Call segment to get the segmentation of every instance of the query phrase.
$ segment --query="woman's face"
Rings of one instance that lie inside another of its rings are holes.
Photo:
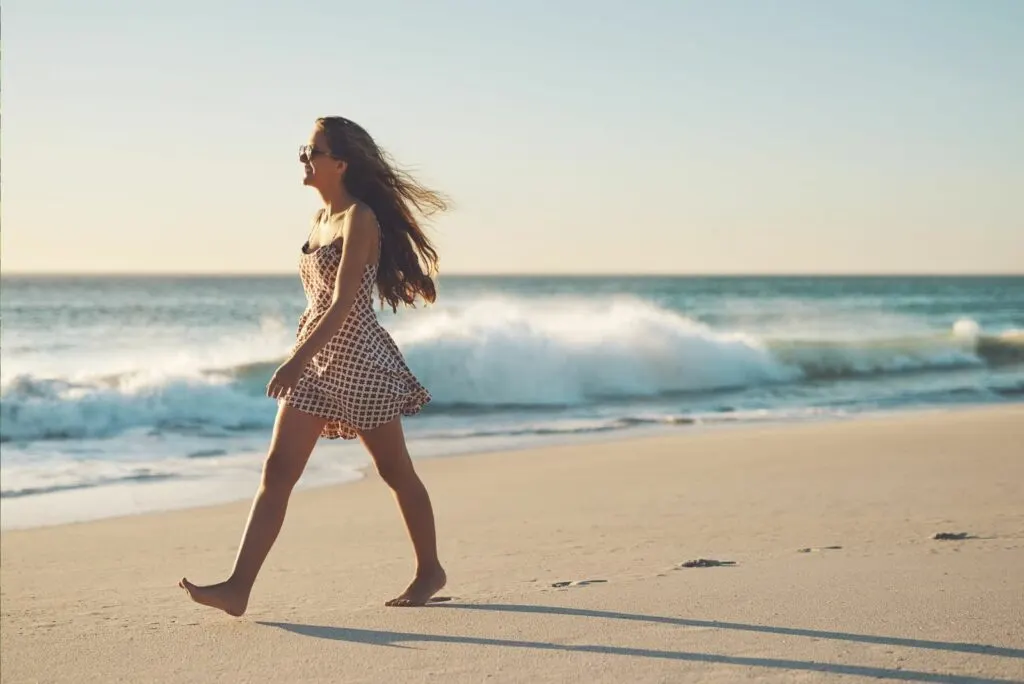
[[[310,138],[308,143],[300,149],[299,161],[303,164],[304,170],[303,184],[309,186],[320,189],[326,189],[337,186],[341,182],[345,167],[344,162],[330,156],[326,138],[322,130],[316,128]]]

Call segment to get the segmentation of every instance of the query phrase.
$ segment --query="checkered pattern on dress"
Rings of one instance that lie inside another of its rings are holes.
[[[407,366],[400,351],[390,335],[378,322],[373,309],[373,293],[376,281],[377,264],[367,264],[355,301],[343,324],[331,339],[308,363],[298,383],[282,401],[299,410],[328,419],[321,433],[321,437],[352,439],[358,436],[358,432],[373,429],[401,415],[409,416],[418,413],[432,398]],[[341,258],[340,241],[307,252],[304,247],[300,262],[300,275],[308,304],[299,320],[296,346],[308,336],[331,304],[336,277]]]

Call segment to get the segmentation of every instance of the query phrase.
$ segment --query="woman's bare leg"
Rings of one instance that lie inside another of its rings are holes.
[[[408,452],[400,417],[386,424],[360,434],[361,438],[371,455],[378,472],[391,489],[396,499],[413,545],[416,557],[416,573],[412,582],[401,595],[386,602],[387,606],[422,606],[446,584],[446,574],[438,558],[434,517],[431,502],[427,491],[415,470]]]
[[[232,616],[240,616],[245,612],[250,594],[260,569],[281,529],[292,489],[300,478],[326,420],[281,404],[278,411],[269,453],[265,461],[260,485],[255,497],[230,577],[225,582],[204,586],[194,585],[184,578],[178,583],[196,602],[222,610]]]

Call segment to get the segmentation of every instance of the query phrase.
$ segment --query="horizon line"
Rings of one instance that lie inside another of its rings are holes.
[[[893,277],[916,278],[943,277],[1024,277],[1024,270],[1018,272],[1006,271],[841,271],[831,272],[809,271],[752,271],[630,272],[626,271],[600,272],[485,272],[461,271],[437,274],[438,280],[447,277],[472,278],[608,278],[621,277],[644,278],[722,278],[737,277],[787,278],[804,277],[827,278],[876,278]],[[224,278],[299,277],[294,271],[248,271],[228,272],[206,271],[6,271],[0,269],[0,277],[17,277],[21,278],[46,277],[90,278],[117,277],[140,278],[146,277],[199,278]]]

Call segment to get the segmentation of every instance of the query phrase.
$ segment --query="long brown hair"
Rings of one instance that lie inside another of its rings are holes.
[[[387,152],[379,147],[364,128],[344,117],[333,116],[319,118],[315,124],[323,131],[331,156],[347,162],[344,183],[350,194],[373,209],[382,230],[377,284],[382,304],[386,301],[395,312],[400,302],[413,307],[418,296],[428,303],[436,300],[435,276],[437,272],[439,258],[435,249],[423,231],[415,214],[426,218],[449,207],[449,201],[441,194],[425,187],[397,165]]]

